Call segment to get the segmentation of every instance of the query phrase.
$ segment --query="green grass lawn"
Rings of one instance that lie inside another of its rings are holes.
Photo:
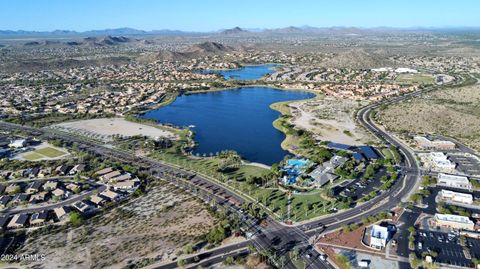
[[[44,147],[46,148],[41,148],[34,151],[35,153],[43,155],[50,158],[54,158],[62,156],[66,154],[66,152],[61,151],[51,147]]]
[[[271,181],[265,186],[259,187],[255,185],[248,184],[245,180],[248,176],[260,177],[270,172],[269,170],[261,167],[250,165],[241,165],[239,169],[229,172],[217,172],[218,160],[214,158],[189,158],[181,154],[175,153],[171,148],[163,152],[158,151],[150,155],[150,157],[181,166],[201,173],[212,177],[223,182],[233,189],[252,197],[255,201],[265,205],[271,211],[283,219],[287,216],[288,194],[277,187],[275,181]],[[295,221],[300,221],[322,215],[327,214],[329,209],[335,205],[323,198],[326,190],[317,190],[313,192],[304,194],[293,194],[292,198],[291,213],[291,218]],[[310,205],[309,208],[305,214],[305,204]],[[312,209],[315,204],[316,210]]]
[[[420,74],[401,74],[397,76],[395,80],[402,83],[422,84],[433,84],[434,82],[434,77],[430,75]]]
[[[381,150],[381,152],[387,160],[388,159],[394,159],[392,152],[387,148],[385,148]]]
[[[261,167],[250,165],[242,165],[238,170],[231,172],[225,174],[230,177],[234,177],[242,179],[244,179],[249,176],[261,176],[266,174],[270,171],[269,170]]]
[[[33,161],[38,160],[42,158],[44,158],[44,156],[40,154],[34,152],[30,152],[26,154],[22,157],[25,159],[29,161]]]
[[[297,269],[305,269],[307,267],[305,263],[301,258],[296,258],[298,259],[291,259],[292,262]]]
[[[320,192],[314,192],[311,194],[296,194],[292,196],[291,209],[291,219],[297,221],[301,221],[309,219],[326,214],[330,211],[327,211],[335,206],[335,203],[328,201],[321,197]],[[307,210],[306,206],[310,207]],[[316,207],[316,209],[313,208]]]

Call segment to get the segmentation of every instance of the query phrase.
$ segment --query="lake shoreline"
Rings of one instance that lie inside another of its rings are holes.
[[[246,64],[244,65],[240,64],[240,67],[236,68],[223,68],[207,69],[203,69],[203,71],[209,70],[210,71],[230,71],[241,70],[242,68],[249,67],[254,67],[270,65],[281,66],[285,64],[280,63],[276,63],[270,62],[272,63],[253,64],[255,63],[250,64]],[[197,71],[200,72],[201,72],[202,69],[201,69]]]
[[[195,125],[194,132],[200,135],[195,140],[199,146],[191,154],[207,154],[229,149],[237,151],[245,160],[270,165],[279,161],[288,153],[280,144],[286,138],[286,134],[277,128],[273,128],[272,123],[282,114],[271,109],[271,105],[278,102],[308,100],[317,96],[317,92],[301,89],[289,89],[252,84],[225,88],[218,88],[213,91],[208,91],[203,93],[222,91],[243,90],[236,93],[217,95],[203,96],[197,91],[179,96],[173,106],[153,110],[149,113],[141,114],[141,118],[153,119],[162,124],[170,124],[174,126],[182,126]],[[212,121],[207,119],[216,119],[212,130]],[[230,115],[233,110],[236,116],[221,116]],[[240,120],[241,124],[231,124]],[[217,108],[212,111],[213,104]],[[249,129],[256,130],[253,134]],[[231,107],[232,102],[237,105]],[[253,107],[258,108],[251,111]]]

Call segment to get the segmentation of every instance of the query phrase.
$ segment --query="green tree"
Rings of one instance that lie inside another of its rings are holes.
[[[180,259],[177,261],[177,265],[180,267],[184,267],[187,263],[185,259]]]
[[[187,244],[184,248],[184,253],[189,254],[193,253],[194,251],[193,246],[191,244]]]
[[[223,262],[224,265],[231,266],[235,264],[235,262],[233,258],[234,257],[228,256]]]
[[[84,223],[84,219],[83,214],[82,216],[79,212],[73,211],[69,213],[69,219],[72,224],[73,225],[78,227]]]
[[[291,252],[290,251],[290,255],[291,259],[296,260],[297,260],[299,255],[299,251],[296,249],[294,250]]]

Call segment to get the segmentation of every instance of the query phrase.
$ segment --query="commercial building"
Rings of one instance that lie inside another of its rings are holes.
[[[338,176],[334,174],[335,168],[344,164],[347,160],[347,158],[339,156],[335,155],[337,156],[332,157],[329,161],[317,166],[309,175],[313,180],[313,185],[317,187],[320,187],[330,182],[330,183],[334,181],[334,180],[338,178]]]
[[[445,201],[449,201],[458,203],[467,204],[472,204],[473,202],[473,196],[470,194],[456,192],[448,190],[441,190],[441,192],[439,194],[441,199]]]
[[[379,225],[374,225],[371,227],[370,238],[370,247],[381,249],[385,247],[389,238],[389,232],[388,227],[381,226]]]
[[[472,189],[472,185],[468,179],[467,177],[463,176],[452,175],[448,174],[440,173],[438,175],[437,185],[439,186],[443,186],[462,189],[470,190]]]
[[[422,149],[426,149],[447,150],[452,150],[456,148],[456,144],[452,142],[447,140],[431,140],[425,137],[421,136],[416,136],[415,135],[414,140],[415,141],[417,146]]]
[[[27,145],[27,141],[24,139],[17,139],[19,140],[15,140],[11,141],[11,142],[8,146],[12,148],[22,148],[26,146]]]
[[[455,170],[456,164],[450,161],[444,153],[440,152],[430,152],[428,156],[428,160],[429,160],[433,168],[439,169],[439,170],[451,172]]]
[[[474,230],[475,223],[468,218],[468,217],[456,215],[446,214],[440,214],[436,213],[434,217],[434,221],[437,227],[450,228],[450,229],[461,230]]]

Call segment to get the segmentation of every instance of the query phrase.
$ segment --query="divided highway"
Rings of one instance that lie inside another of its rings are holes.
[[[245,246],[251,243],[259,250],[274,251],[277,257],[285,256],[286,263],[284,264],[286,268],[295,268],[287,253],[293,249],[298,249],[304,256],[309,268],[333,268],[330,264],[319,259],[319,253],[312,247],[310,238],[323,232],[331,231],[349,223],[358,222],[365,217],[389,210],[396,206],[414,190],[420,175],[419,168],[414,156],[408,148],[387,133],[376,126],[371,120],[372,110],[386,103],[398,102],[418,93],[411,94],[369,105],[359,110],[357,114],[358,122],[380,139],[398,148],[403,160],[403,166],[408,168],[409,173],[403,173],[391,189],[382,193],[377,197],[354,208],[297,225],[291,226],[286,225],[269,218],[267,227],[262,227],[239,208],[237,204],[245,202],[244,198],[238,195],[219,183],[172,165],[146,158],[137,157],[130,153],[113,148],[108,148],[91,141],[79,138],[79,137],[46,129],[41,129],[3,122],[0,122],[0,128],[8,130],[19,130],[50,139],[61,139],[68,142],[77,143],[79,149],[134,165],[148,172],[153,176],[165,179],[189,191],[207,201],[216,200],[217,204],[239,215],[244,222],[248,223],[251,229],[256,235],[247,242],[236,245],[219,248],[200,254],[209,257],[215,261],[219,261],[230,253],[238,253],[243,255]],[[148,267],[151,268],[172,268],[176,267],[176,262]]]

